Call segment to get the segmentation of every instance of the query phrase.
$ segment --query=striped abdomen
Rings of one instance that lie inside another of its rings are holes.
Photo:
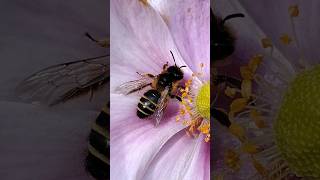
[[[109,174],[110,163],[109,165],[110,150],[109,141],[110,143],[109,132],[110,127],[109,124],[110,117],[109,114],[109,103],[107,108],[107,106],[105,106],[98,116],[93,124],[89,137],[88,154],[86,158],[86,168],[90,173],[92,176],[99,180],[106,180],[110,178]]]
[[[157,106],[157,103],[161,96],[160,92],[159,92],[156,90],[152,89],[148,91],[144,93],[145,94],[141,97],[137,107],[137,116],[140,118],[145,118],[153,114]]]

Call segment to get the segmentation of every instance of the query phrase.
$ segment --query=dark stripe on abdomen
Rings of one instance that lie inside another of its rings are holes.
[[[140,118],[145,118],[153,114],[156,108],[156,105],[161,95],[157,90],[152,90],[152,89],[144,93],[144,94],[140,99],[140,100],[138,104],[137,111],[137,116]]]
[[[110,128],[109,125],[109,121],[110,117],[109,114],[103,111],[102,110],[96,120],[96,122],[98,125],[108,129]]]
[[[109,109],[106,105],[103,109],[98,116],[93,124],[89,137],[88,154],[86,158],[86,168],[87,170],[95,179],[100,180],[106,180],[110,179],[109,160],[110,155],[109,136],[109,127],[110,127],[109,123],[110,119],[109,113]]]
[[[98,180],[105,180],[110,179],[109,177],[110,172],[109,167],[110,169],[109,164],[107,164],[102,161],[98,158],[93,155],[89,152],[87,157],[86,160],[86,167],[90,174]]]
[[[102,154],[106,156],[109,155],[109,149],[108,145],[107,138],[97,132],[93,130],[91,130],[89,137],[89,141],[91,146],[92,146],[98,151]]]

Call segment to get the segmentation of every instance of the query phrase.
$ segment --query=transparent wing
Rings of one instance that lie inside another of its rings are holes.
[[[155,112],[154,113],[154,117],[153,117],[155,121],[155,126],[158,126],[160,122],[162,119],[164,111],[167,105],[169,92],[169,87],[166,87],[164,91],[161,94],[161,96],[159,100],[158,101],[158,106]]]
[[[137,80],[130,81],[120,85],[121,86],[116,87],[115,91],[117,94],[121,94],[126,95],[133,93],[146,87],[152,84],[152,82],[154,79],[154,78],[147,76],[142,76],[142,78]]]
[[[75,61],[57,65],[51,66],[31,75],[20,83],[17,88],[17,93],[26,101],[38,102],[43,103],[50,105],[54,105],[63,102],[80,95],[84,94],[102,87],[105,83],[109,81],[109,65],[107,65],[109,57],[109,55],[102,56]]]

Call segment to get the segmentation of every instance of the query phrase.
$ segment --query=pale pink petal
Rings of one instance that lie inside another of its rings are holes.
[[[48,180],[69,179],[86,180],[91,179],[90,175],[85,170],[85,161],[91,124],[97,116],[99,112],[82,110],[71,108],[63,108],[57,107],[51,108],[29,104],[4,101],[0,100],[0,139],[1,145],[0,152],[1,156],[0,167],[0,176],[2,180],[25,179],[44,179]]]
[[[191,67],[194,72],[199,70],[199,65],[201,62],[205,63],[205,73],[209,75],[210,59],[210,4],[209,0],[152,0],[151,3],[154,8],[158,10],[168,26],[178,48],[178,49],[187,65]]]
[[[143,179],[153,180],[164,179],[169,180],[173,179],[186,180],[193,180],[198,179],[205,180],[209,180],[210,176],[210,152],[209,143],[205,143],[202,136],[194,139],[187,136],[185,131],[182,131],[177,134],[171,140],[167,142],[165,146],[157,156],[152,163],[145,175]],[[167,163],[172,162],[174,163]]]
[[[113,0],[111,3],[111,20],[110,18],[111,24],[111,49],[110,47],[111,55],[110,61],[111,73],[113,77],[111,80],[111,91],[112,93],[112,88],[122,83],[121,75],[127,75],[126,81],[139,78],[135,72],[158,74],[162,71],[162,67],[167,61],[171,65],[175,64],[170,53],[172,50],[178,66],[185,65],[167,27],[163,20],[160,16],[152,7],[144,5],[143,3],[137,0]],[[184,68],[185,73],[189,68]]]
[[[318,18],[320,14],[319,10],[320,6],[320,2],[315,0],[308,1],[308,3],[301,2],[297,1],[288,0],[276,1],[267,1],[259,0],[254,3],[246,0],[242,0],[241,3],[242,7],[253,17],[255,21],[263,30],[269,37],[273,39],[276,46],[285,54],[288,59],[293,60],[297,60],[298,57],[300,57],[300,50],[304,53],[305,61],[314,62],[319,61],[315,59],[317,59],[320,57],[320,53],[317,48],[319,44],[318,35],[319,37],[320,24]],[[295,46],[294,41],[290,46],[285,46],[280,43],[279,38],[283,33],[287,33],[289,36],[293,37],[293,29],[290,20],[288,11],[288,7],[292,5],[298,5],[300,12],[300,16],[295,18],[295,30],[297,35],[297,39],[300,45],[299,49]]]
[[[174,136],[178,132],[185,128],[182,124],[176,122],[174,113],[166,111],[165,116],[158,127],[155,128],[153,122],[150,120],[141,120],[136,115],[136,103],[138,100],[131,97],[123,97],[122,100],[119,100],[120,95],[112,95],[111,96],[111,140],[111,180],[133,180],[140,179],[144,176],[145,172],[157,154],[170,138]],[[177,107],[173,103],[167,108],[172,111],[176,110]],[[170,163],[174,163],[172,160]]]

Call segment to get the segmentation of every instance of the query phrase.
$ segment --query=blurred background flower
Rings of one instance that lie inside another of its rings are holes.
[[[319,60],[319,52],[316,48],[319,44],[319,30],[320,26],[315,19],[320,15],[318,9],[320,5],[317,1],[300,2],[292,1],[249,1],[245,0],[237,1],[212,1],[214,13],[223,17],[233,13],[245,13],[245,18],[240,21],[233,21],[227,24],[233,31],[237,40],[235,53],[228,58],[233,62],[227,67],[223,67],[228,71],[238,69],[236,73],[230,72],[242,80],[241,87],[235,90],[237,96],[231,98],[231,103],[227,109],[230,122],[239,124],[241,128],[237,130],[242,137],[231,135],[230,131],[217,123],[212,125],[214,134],[212,138],[213,144],[213,173],[215,178],[236,179],[287,179],[300,177],[317,179],[320,175],[319,159],[320,155],[319,135],[319,112],[318,108],[319,104],[318,98],[319,84],[318,79],[320,71],[318,66]]]
[[[205,142],[206,136],[200,128],[200,124],[194,124],[194,134],[186,135],[191,125],[183,124],[183,116],[177,123],[177,117],[179,113],[179,101],[171,100],[165,111],[164,117],[159,126],[155,127],[152,121],[138,119],[136,113],[137,105],[141,96],[146,90],[126,96],[120,95],[115,92],[116,87],[123,83],[141,78],[136,72],[143,73],[159,74],[164,64],[174,65],[173,59],[170,53],[172,51],[178,66],[186,65],[188,67],[183,69],[186,79],[192,79],[194,83],[188,83],[190,91],[185,94],[191,97],[198,96],[201,89],[205,89],[203,95],[207,101],[200,101],[205,103],[204,109],[209,111],[209,89],[203,88],[209,79],[209,40],[209,1],[158,1],[112,0],[111,6],[111,110],[111,179],[117,180],[156,179],[209,179],[209,161],[210,157],[209,150],[209,143]],[[190,107],[197,115],[198,122],[209,122],[206,117],[196,109],[193,102]],[[191,76],[199,72],[203,74],[198,76]],[[203,129],[210,130],[210,126]],[[194,120],[192,117],[187,119]]]

